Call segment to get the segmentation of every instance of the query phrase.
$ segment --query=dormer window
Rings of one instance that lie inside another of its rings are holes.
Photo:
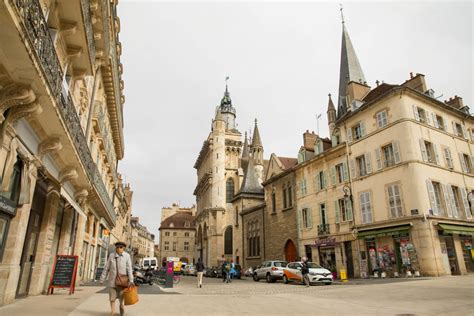
[[[172,221],[169,225],[170,228],[173,228],[174,227],[174,223]]]
[[[333,134],[331,139],[332,143],[333,148],[334,147],[340,144],[341,143],[340,134],[340,130],[338,129],[336,130],[335,130]]]
[[[323,151],[323,144],[321,140],[319,138],[316,142],[315,147],[315,154],[318,155],[322,153]]]

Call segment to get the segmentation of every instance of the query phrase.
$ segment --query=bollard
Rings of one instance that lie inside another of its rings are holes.
[[[340,278],[342,282],[346,282],[348,281],[347,278],[347,274],[345,269],[340,269]]]

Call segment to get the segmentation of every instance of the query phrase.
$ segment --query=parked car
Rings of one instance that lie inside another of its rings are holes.
[[[183,270],[183,275],[189,275],[196,276],[197,274],[196,266],[192,264],[188,264]]]
[[[310,283],[323,283],[327,285],[332,284],[333,280],[333,276],[331,272],[317,264],[318,263],[309,262],[309,279]],[[289,283],[291,281],[303,282],[302,269],[302,262],[290,262],[284,271],[283,280],[285,284]]]
[[[265,261],[253,271],[253,280],[257,282],[261,279],[266,279],[267,282],[270,283],[276,282],[276,280],[283,279],[283,272],[289,262],[278,260],[271,261]]]

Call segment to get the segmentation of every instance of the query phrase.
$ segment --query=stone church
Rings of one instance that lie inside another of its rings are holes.
[[[248,141],[246,133],[242,142],[242,132],[237,129],[236,118],[236,110],[232,103],[227,86],[219,106],[217,106],[209,135],[204,142],[194,166],[197,171],[198,182],[194,191],[197,206],[196,219],[196,257],[201,258],[206,266],[219,265],[223,259],[231,259],[240,264],[244,252],[242,242],[242,226],[240,216],[240,211],[245,208],[260,204],[264,201],[264,193],[262,183],[266,162],[263,158],[263,147],[256,120],[252,140]]]

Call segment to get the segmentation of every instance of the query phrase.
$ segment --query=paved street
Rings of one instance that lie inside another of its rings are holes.
[[[291,315],[295,314],[320,315],[474,315],[474,274],[470,276],[417,279],[355,280],[346,284],[336,284],[329,286],[313,286],[309,288],[296,284],[286,285],[280,282],[268,284],[263,281],[255,282],[249,279],[235,281],[229,284],[223,284],[221,280],[205,278],[203,289],[196,289],[194,277],[182,277],[181,283],[172,289],[161,289],[157,286],[142,286],[140,290],[140,302],[136,305],[127,307],[127,315],[241,315]],[[59,315],[82,316],[89,315],[108,316],[107,295],[101,286],[87,286],[81,288],[72,298],[63,293],[58,295],[33,297],[22,300],[13,305],[0,308],[0,315]]]

